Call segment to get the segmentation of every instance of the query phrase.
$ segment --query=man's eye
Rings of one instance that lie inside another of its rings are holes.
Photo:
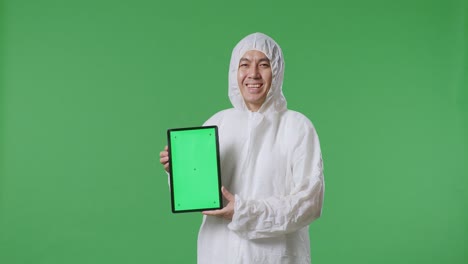
[[[239,67],[248,67],[248,64],[240,64]]]
[[[262,67],[266,67],[264,68],[269,67],[270,67],[270,65],[266,63],[259,65]]]

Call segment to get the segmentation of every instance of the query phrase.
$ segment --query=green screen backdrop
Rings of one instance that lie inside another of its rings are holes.
[[[289,108],[303,113],[312,120],[319,134],[323,153],[326,185],[323,216],[310,226],[312,262],[323,264],[350,263],[387,263],[468,264],[468,167],[467,4],[466,0],[245,1],[121,1],[99,0],[64,1],[2,0],[0,7],[0,264],[165,263],[195,263],[197,235],[202,213],[171,214],[168,178],[159,163],[159,153],[166,144],[167,128],[198,126],[217,111],[231,107],[227,94],[229,55],[237,42],[248,34],[259,31],[272,36],[283,48],[286,64],[284,90]]]

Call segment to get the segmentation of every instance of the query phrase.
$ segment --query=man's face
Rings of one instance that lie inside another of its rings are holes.
[[[238,72],[237,77],[239,88],[246,104],[249,109],[254,112],[258,111],[262,104],[263,104],[270,89],[272,80],[272,74],[270,62],[266,55],[259,51],[251,50],[246,52],[239,62]]]

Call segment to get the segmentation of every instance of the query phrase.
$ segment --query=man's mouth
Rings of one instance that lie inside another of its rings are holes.
[[[263,85],[261,84],[246,84],[246,87],[249,88],[259,88]]]
[[[253,84],[247,84],[245,85],[247,89],[249,94],[257,94],[261,93],[263,85],[263,83],[255,83]]]

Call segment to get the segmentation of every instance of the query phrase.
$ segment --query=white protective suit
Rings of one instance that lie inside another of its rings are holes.
[[[221,111],[210,118],[204,125],[217,125],[219,129],[219,137],[222,183],[231,193],[235,194],[235,211],[232,221],[212,216],[204,216],[198,239],[198,264],[287,263],[310,263],[309,224],[321,215],[324,190],[323,168],[319,140],[313,125],[303,114],[286,109],[286,101],[282,92],[284,62],[281,49],[273,39],[261,33],[254,33],[244,38],[233,50],[229,73],[229,96],[234,108]],[[270,60],[272,72],[272,84],[266,99],[257,113],[249,111],[239,90],[237,79],[237,72],[240,58],[249,50],[257,50],[263,52]]]

